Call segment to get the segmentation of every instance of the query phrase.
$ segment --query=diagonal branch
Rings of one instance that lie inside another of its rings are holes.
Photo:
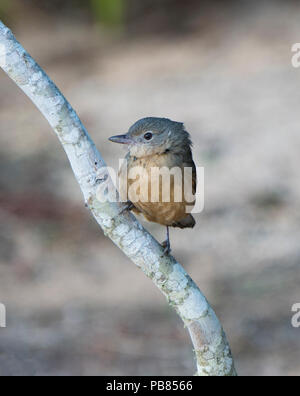
[[[162,256],[163,248],[140,224],[133,215],[122,211],[122,203],[104,202],[97,199],[99,183],[99,174],[106,172],[105,163],[83,125],[75,112],[59,90],[40,67],[17,41],[11,31],[0,21],[0,65],[13,81],[19,86],[38,108],[51,125],[65,150],[83,194],[86,203],[98,223],[108,237],[148,276],[167,298],[189,330],[196,354],[198,375],[209,376],[236,376],[232,355],[224,332],[218,319],[202,293],[183,268],[174,258]]]

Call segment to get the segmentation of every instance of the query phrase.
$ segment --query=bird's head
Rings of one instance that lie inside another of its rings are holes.
[[[113,142],[127,145],[131,155],[138,158],[163,154],[169,152],[180,153],[191,147],[191,142],[189,134],[185,131],[183,123],[175,122],[165,118],[161,118],[149,117],[150,118],[145,118],[138,121],[130,128],[127,134],[123,135],[113,136],[109,140]]]

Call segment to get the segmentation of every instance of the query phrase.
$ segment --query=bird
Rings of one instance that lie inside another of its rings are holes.
[[[171,253],[170,234],[170,227],[187,228],[194,228],[196,222],[190,211],[187,214],[187,205],[193,209],[196,201],[187,202],[184,195],[185,183],[190,183],[185,186],[191,190],[194,197],[195,196],[197,184],[197,172],[192,153],[192,143],[190,135],[185,129],[184,123],[173,121],[167,118],[147,117],[138,121],[130,127],[127,133],[122,135],[113,136],[108,139],[112,142],[122,144],[127,146],[127,154],[123,165],[119,173],[119,177],[124,179],[120,181],[127,187],[122,197],[127,203],[126,208],[136,214],[142,214],[146,220],[165,226],[167,230],[167,239],[162,245],[164,249],[164,254],[168,255]],[[163,182],[159,175],[159,198],[153,201],[150,197],[153,190],[153,185],[151,185],[151,169],[179,169],[182,173],[186,167],[192,169],[192,176],[189,180],[183,179],[179,181],[174,177],[170,177],[170,197],[169,202],[165,202],[162,192],[163,188]],[[140,188],[145,187],[148,192],[148,199],[138,199],[132,202],[128,193],[131,187],[136,180],[129,178],[130,171],[136,167],[143,169],[145,173],[141,174],[139,177]],[[175,199],[175,193],[177,187],[183,192],[181,200]]]

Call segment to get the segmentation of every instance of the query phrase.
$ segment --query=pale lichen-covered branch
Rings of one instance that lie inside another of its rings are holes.
[[[132,214],[126,212],[122,213],[123,204],[114,202],[103,202],[97,199],[98,186],[109,177],[105,172],[105,163],[90,137],[75,112],[58,89],[45,73],[16,40],[12,32],[0,21],[0,65],[13,81],[19,86],[38,108],[48,121],[55,132],[65,150],[83,194],[86,203],[106,235],[151,279],[167,298],[184,322],[190,333],[196,356],[199,375],[205,375],[226,376],[235,375],[234,363],[226,337],[221,325],[214,312],[199,289],[179,263],[174,258],[163,255],[163,248],[140,224]]]

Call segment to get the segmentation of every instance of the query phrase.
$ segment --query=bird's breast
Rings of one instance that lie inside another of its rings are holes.
[[[173,223],[181,220],[187,216],[187,204],[189,207],[194,204],[186,202],[184,194],[184,188],[183,175],[184,165],[182,160],[175,156],[166,154],[143,158],[127,157],[126,169],[121,169],[120,176],[123,179],[121,184],[123,185],[121,196],[131,201],[139,211],[143,213],[147,220],[164,225],[172,225]],[[193,188],[191,179],[189,188],[192,190]]]

